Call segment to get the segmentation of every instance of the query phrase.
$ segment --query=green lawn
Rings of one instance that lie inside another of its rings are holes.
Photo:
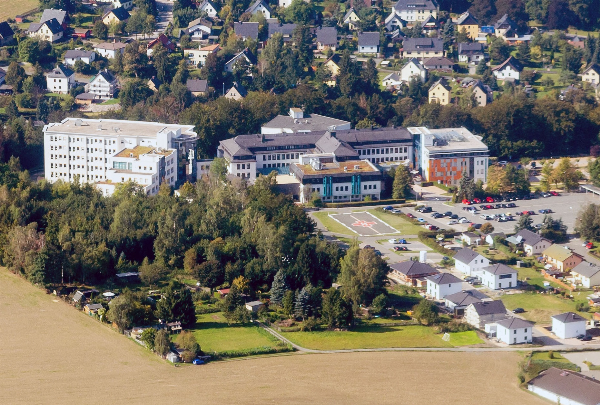
[[[327,230],[333,233],[353,236],[357,235],[349,229],[344,226],[340,223],[329,217],[329,212],[322,211],[318,212],[313,212],[314,217],[318,219]]]
[[[121,101],[117,98],[115,99],[110,99],[100,104],[103,105],[112,105],[117,104]]]
[[[418,233],[425,230],[422,226],[416,225],[403,218],[401,215],[389,213],[377,210],[369,210],[368,212],[381,220],[385,222],[397,230],[401,233],[405,235],[418,235]]]
[[[549,282],[554,287],[558,288],[560,285],[549,280],[544,278],[540,271],[534,267],[527,268],[516,268],[518,271],[518,280],[525,280],[527,277],[527,283],[531,285],[540,286],[538,287],[544,288],[544,282]]]
[[[436,335],[433,329],[425,326],[415,325],[407,326],[366,326],[358,327],[350,331],[327,331],[305,332],[294,332],[282,333],[286,338],[303,347],[319,350],[328,350],[395,347],[399,348],[406,347],[452,347],[453,345],[442,340],[442,335]]]
[[[466,331],[464,332],[460,332],[450,333],[450,338],[449,343],[454,346],[463,346],[480,344],[485,342],[481,339],[479,337],[475,331]]]
[[[212,313],[208,314],[198,315],[196,327],[192,330],[202,350],[206,352],[220,352],[232,350],[244,350],[263,347],[276,347],[278,341],[267,332],[256,326],[248,324],[243,326],[235,325],[229,326],[221,313]]]
[[[586,297],[587,293],[574,293],[575,300],[565,299],[558,295],[531,293],[523,293],[519,294],[505,295],[500,298],[504,303],[508,310],[512,310],[518,307],[524,308],[526,312],[521,315],[526,319],[543,324],[551,324],[551,316],[561,313],[568,312],[576,312],[575,307],[576,303],[586,301]],[[586,313],[578,313],[582,316],[590,319],[590,314]]]
[[[556,352],[553,353],[553,358],[551,359],[549,355],[549,352],[534,352],[532,355],[532,359],[535,360],[549,360],[559,362],[570,363],[570,361],[562,356],[562,355]]]

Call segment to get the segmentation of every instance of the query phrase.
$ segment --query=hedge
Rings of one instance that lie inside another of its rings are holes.
[[[376,205],[382,205],[401,204],[405,203],[406,199],[386,199],[388,200],[366,201],[347,202],[335,203],[326,203],[324,204],[326,208],[333,208],[354,207],[358,207]]]
[[[269,354],[282,353],[294,351],[293,347],[286,345],[285,346],[275,347],[261,347],[242,350],[232,350],[212,353],[213,359],[221,359],[243,357],[248,356]]]
[[[436,242],[435,238],[438,234],[443,232],[430,231],[432,232],[421,231],[423,232],[419,232],[418,239],[423,243],[437,252],[446,256],[451,257],[455,256],[455,251],[445,248],[441,246]],[[457,233],[451,233],[454,235]]]

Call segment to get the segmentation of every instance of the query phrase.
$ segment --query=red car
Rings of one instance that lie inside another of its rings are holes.
[[[488,209],[493,209],[495,208],[491,205],[486,205],[486,209],[490,210]]]
[[[467,205],[471,205],[471,201],[467,200],[469,199],[464,199],[463,198],[462,203]]]
[[[406,216],[410,218],[415,218],[415,216],[413,214],[409,213],[407,213]]]
[[[588,242],[586,245],[587,250],[588,249],[592,249],[593,248],[593,244],[592,242]]]
[[[554,191],[550,191],[550,194],[553,196],[560,196],[560,194],[558,192]]]
[[[491,203],[495,202],[494,198],[493,198],[489,196],[487,197],[486,198],[486,202]]]
[[[403,246],[394,246],[393,249],[395,251],[408,251],[408,248]]]
[[[474,198],[473,201],[473,203],[477,204],[481,203],[481,200],[478,198]]]

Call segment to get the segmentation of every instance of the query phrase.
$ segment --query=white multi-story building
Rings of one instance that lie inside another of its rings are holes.
[[[45,178],[52,183],[58,180],[69,182],[76,180],[88,183],[95,183],[106,193],[110,194],[115,184],[128,181],[134,181],[144,187],[148,194],[156,193],[160,184],[164,182],[173,187],[188,176],[194,177],[196,171],[195,152],[197,137],[192,125],[182,125],[147,122],[98,119],[86,119],[66,118],[62,122],[49,124],[44,127],[44,146]]]
[[[467,276],[477,276],[481,277],[484,268],[490,265],[490,261],[486,258],[480,254],[472,250],[467,248],[463,248],[456,253],[454,257],[455,263],[455,268],[463,273]]]
[[[104,100],[113,98],[118,88],[118,79],[105,69],[104,71],[100,71],[97,75],[93,77],[90,81],[85,87],[86,92],[93,94],[95,98]]]
[[[483,268],[481,279],[483,285],[493,290],[512,288],[517,287],[517,277],[518,271],[504,264],[495,264],[490,266]]]
[[[75,74],[72,70],[67,67],[62,65],[58,65],[58,66],[46,75],[47,84],[47,88],[49,92],[60,94],[68,94],[70,89],[75,86]]]
[[[462,280],[458,278],[450,273],[441,273],[427,277],[427,294],[437,300],[445,299],[445,297],[462,291]]]
[[[400,20],[404,21],[411,25],[417,22],[422,22],[431,16],[432,17],[437,18],[439,7],[436,1],[432,0],[398,0],[392,9],[389,19],[393,16],[398,16]]]
[[[205,65],[207,59],[210,54],[216,54],[220,49],[219,43],[203,47],[199,47],[199,49],[189,49],[184,50],[184,56],[188,59],[189,63],[197,67],[201,67]]]
[[[533,323],[519,318],[510,317],[497,323],[496,335],[497,339],[509,345],[516,344],[532,343],[532,335]]]
[[[558,338],[563,339],[574,338],[580,335],[585,335],[587,332],[587,320],[578,314],[572,312],[568,312],[552,316],[552,331]]]

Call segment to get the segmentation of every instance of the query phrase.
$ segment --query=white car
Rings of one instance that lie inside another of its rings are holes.
[[[459,223],[466,223],[471,222],[468,219],[463,217],[464,218],[459,219]]]
[[[389,239],[388,242],[394,244],[399,244],[399,241],[396,239]]]
[[[392,213],[397,214],[401,214],[401,210],[397,209],[396,210],[395,208],[391,210]]]
[[[490,219],[489,215],[483,214],[479,217],[482,219],[486,220]]]
[[[450,225],[453,225],[458,224],[458,221],[454,219],[452,220],[451,220],[446,224]]]

